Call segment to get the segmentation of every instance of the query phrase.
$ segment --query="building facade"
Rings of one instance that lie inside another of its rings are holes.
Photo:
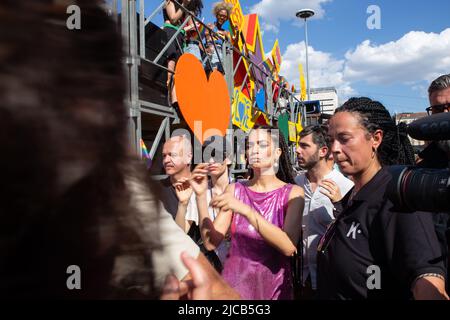
[[[400,113],[395,115],[395,118],[396,124],[402,122],[408,125],[409,124],[414,121],[420,118],[427,116],[427,112],[419,112],[415,113]],[[417,140],[410,137],[409,138],[411,142],[411,143],[416,150],[420,150],[424,148],[425,144],[425,141]]]

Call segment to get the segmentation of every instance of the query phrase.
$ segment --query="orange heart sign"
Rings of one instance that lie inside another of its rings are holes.
[[[208,80],[201,63],[193,54],[182,54],[177,63],[175,73],[175,78],[176,92],[180,109],[184,118],[196,137],[202,144],[209,137],[219,134],[224,137],[229,124],[231,113],[230,101],[226,82],[224,76],[218,71],[213,71]]]

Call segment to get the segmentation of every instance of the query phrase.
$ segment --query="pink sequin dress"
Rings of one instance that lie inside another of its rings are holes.
[[[223,270],[222,275],[229,285],[239,292],[243,299],[254,300],[285,300],[293,298],[293,289],[290,262],[290,258],[268,244],[246,218],[234,212],[231,227],[231,248]],[[287,184],[280,188],[269,192],[256,192],[249,189],[245,182],[236,182],[235,187],[235,197],[261,214],[266,220],[283,229],[288,203],[289,195],[293,185]]]

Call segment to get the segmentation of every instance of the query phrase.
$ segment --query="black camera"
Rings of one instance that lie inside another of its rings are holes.
[[[388,196],[397,210],[407,212],[419,211],[438,212],[450,212],[450,168],[442,169],[420,168],[412,166],[404,166],[398,165],[389,167],[389,170],[392,175],[392,179],[388,187]],[[416,120],[408,126],[408,134],[413,138],[418,140],[441,141],[450,140],[450,113],[440,113]]]

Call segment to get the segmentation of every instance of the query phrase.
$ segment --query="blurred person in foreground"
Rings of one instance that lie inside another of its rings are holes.
[[[168,285],[175,280],[167,275],[172,272],[177,278],[173,292],[193,298],[203,291],[203,298],[233,298],[238,297],[211,267],[195,245],[183,232],[158,202],[156,189],[148,183],[150,179],[129,153],[127,143],[127,111],[123,103],[125,91],[122,46],[114,21],[107,16],[99,1],[92,0],[64,1],[4,1],[0,3],[0,146],[2,150],[0,165],[4,170],[0,193],[2,198],[0,202],[1,228],[0,237],[0,296],[10,298],[47,298],[82,299],[123,298],[156,299],[161,296],[164,279]],[[82,13],[82,29],[73,31],[66,28],[67,5],[78,4]],[[81,290],[69,290],[67,268],[74,265],[81,269]],[[193,281],[180,257],[183,250],[195,259],[183,256],[183,261],[193,273]],[[203,269],[204,277],[198,278],[198,268]]]

